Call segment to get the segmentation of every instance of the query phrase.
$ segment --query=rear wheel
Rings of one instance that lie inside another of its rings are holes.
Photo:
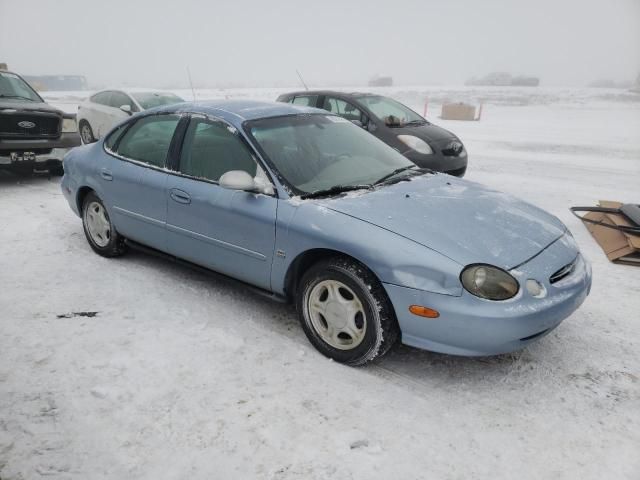
[[[80,130],[80,134],[83,144],[87,144],[94,143],[96,140],[93,133],[92,129],[90,125],[86,120],[82,120],[79,126]]]
[[[385,353],[398,338],[399,329],[392,306],[381,284],[372,272],[358,262],[342,257],[337,257],[317,263],[304,274],[298,290],[296,302],[299,316],[305,333],[310,341],[321,353],[339,362],[351,365],[362,365]]]
[[[111,222],[107,211],[102,201],[94,192],[89,192],[85,198],[83,204],[82,216],[85,235],[92,249],[97,253],[105,257],[114,257],[122,255],[126,252],[126,246],[124,242],[124,238],[118,234]]]

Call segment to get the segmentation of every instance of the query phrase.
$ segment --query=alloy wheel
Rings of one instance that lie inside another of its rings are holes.
[[[87,124],[83,124],[81,128],[81,135],[83,142],[83,143],[88,144],[93,142],[93,136],[90,128]]]
[[[349,350],[358,346],[364,339],[367,325],[365,313],[362,303],[352,289],[340,281],[334,280],[324,280],[315,285],[307,295],[307,312],[313,328],[323,341],[336,349]]]
[[[98,202],[92,201],[85,210],[85,220],[89,234],[93,242],[98,246],[103,248],[107,246],[111,238],[111,225],[104,207]]]

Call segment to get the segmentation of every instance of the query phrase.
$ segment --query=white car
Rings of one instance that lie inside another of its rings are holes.
[[[77,122],[81,138],[84,144],[92,143],[104,136],[113,126],[134,113],[155,107],[183,102],[182,98],[170,92],[133,90],[104,90],[95,93],[78,106]]]

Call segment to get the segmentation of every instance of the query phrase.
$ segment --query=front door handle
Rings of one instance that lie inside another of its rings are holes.
[[[112,181],[113,179],[112,173],[108,170],[104,168],[103,168],[100,173],[101,177],[104,179],[108,181]]]
[[[171,189],[170,193],[170,197],[175,201],[179,203],[188,204],[192,203],[191,202],[191,198],[189,194],[181,190],[177,189]]]

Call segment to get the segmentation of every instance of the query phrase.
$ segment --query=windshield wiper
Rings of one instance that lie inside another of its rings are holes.
[[[362,184],[360,185],[337,185],[326,189],[322,189],[301,195],[303,199],[334,195],[350,191],[365,189],[369,190],[373,188],[373,185],[367,184]]]
[[[428,122],[425,120],[416,119],[405,123],[401,126],[414,126],[427,124]]]
[[[377,180],[374,184],[379,184],[398,174],[410,169],[416,168],[418,167],[414,164],[402,167],[396,169],[390,173],[384,176]]]
[[[14,95],[0,94],[0,98],[18,98],[27,100],[31,101],[35,101],[32,98],[18,95]]]

